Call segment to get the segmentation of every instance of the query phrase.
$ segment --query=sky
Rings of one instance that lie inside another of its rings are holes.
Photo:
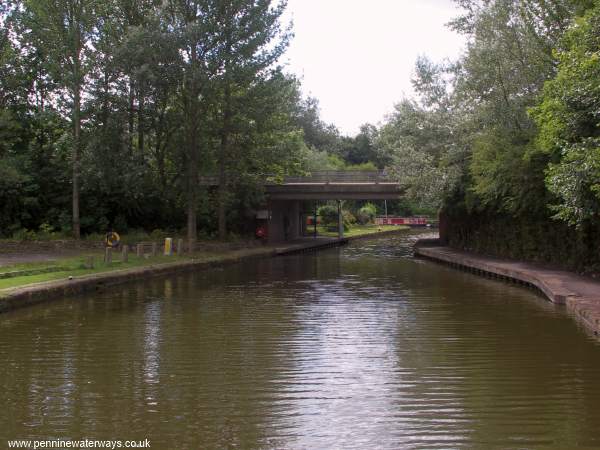
[[[459,13],[451,0],[289,0],[285,20],[293,20],[294,37],[283,61],[287,63],[287,70],[299,76],[302,81],[304,94],[316,97],[319,101],[322,119],[337,126],[343,134],[355,135],[363,123],[379,124],[393,110],[393,106],[403,98],[412,96],[413,91],[411,83],[415,61],[419,55],[425,55],[438,62],[445,58],[456,59],[464,49],[464,38],[447,29],[445,24]]]

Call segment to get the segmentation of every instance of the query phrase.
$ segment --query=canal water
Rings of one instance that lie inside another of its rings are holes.
[[[537,449],[600,448],[600,346],[567,314],[532,291],[501,282],[489,280],[411,257],[412,234],[397,237],[358,242],[346,247],[309,254],[249,262],[227,268],[142,282],[81,298],[55,302],[0,315],[0,448],[7,439],[149,439],[154,449],[346,449],[500,448]]]

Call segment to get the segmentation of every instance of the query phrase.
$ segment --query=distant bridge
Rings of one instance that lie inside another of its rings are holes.
[[[306,176],[285,176],[281,182],[273,181],[272,177],[266,177],[264,184],[268,200],[376,200],[397,199],[403,193],[397,181],[394,181],[385,171],[316,171]],[[208,186],[216,186],[218,182],[218,177],[201,177],[201,184]]]
[[[339,237],[343,238],[341,200],[388,200],[397,199],[402,195],[403,191],[397,181],[393,180],[385,171],[317,171],[307,176],[286,176],[279,182],[275,181],[273,177],[266,176],[264,182],[268,203],[265,210],[260,215],[260,220],[266,220],[269,241],[274,242],[298,239],[303,235],[306,226],[305,215],[301,210],[301,201],[314,200],[320,201],[333,200],[338,200],[338,223]],[[214,187],[218,185],[218,178],[213,176],[200,178],[201,185]]]
[[[264,183],[268,201],[266,213],[269,240],[274,242],[297,239],[302,235],[305,225],[304,216],[300,208],[301,201],[310,200],[375,200],[388,200],[397,199],[402,195],[403,191],[397,181],[394,181],[385,171],[316,171],[306,176],[285,176],[281,182],[275,181],[273,177],[266,176]],[[213,176],[202,177],[200,181],[203,186],[218,186],[218,178]],[[343,231],[341,215],[341,206],[339,206],[339,217],[338,222],[339,236],[343,238]]]

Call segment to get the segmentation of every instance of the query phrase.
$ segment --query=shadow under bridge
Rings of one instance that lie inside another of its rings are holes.
[[[309,201],[315,202],[333,200],[338,201],[338,236],[343,239],[343,224],[341,210],[341,200],[394,200],[399,198],[403,192],[397,181],[394,181],[385,171],[318,171],[306,176],[285,176],[281,182],[267,181],[264,183],[267,202],[265,209],[257,212],[257,221],[266,224],[269,242],[289,241],[299,239],[306,235],[306,222],[307,212],[303,210],[302,205]],[[206,177],[201,181],[206,185],[217,185],[216,177]]]

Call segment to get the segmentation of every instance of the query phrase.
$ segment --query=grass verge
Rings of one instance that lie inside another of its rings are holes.
[[[215,262],[226,259],[268,253],[274,249],[267,247],[256,247],[235,250],[227,249],[213,251],[205,250],[190,255],[174,256],[168,256],[158,255],[154,257],[138,257],[130,252],[128,262],[121,261],[121,255],[117,251],[113,255],[113,261],[110,265],[103,262],[103,252],[99,251],[91,252],[86,252],[74,257],[59,257],[55,260],[43,262],[19,263],[0,267],[0,272],[4,273],[13,272],[23,272],[23,274],[4,278],[0,278],[0,297],[4,296],[13,288],[22,287],[34,284],[78,277],[127,269],[147,267],[170,263],[190,261],[209,262]],[[352,237],[404,229],[408,227],[393,226],[355,225],[349,231],[345,232],[345,237]],[[337,237],[337,233],[327,231],[325,227],[318,226],[318,234],[322,236]],[[94,268],[86,268],[85,262],[91,255],[94,259]]]
[[[0,297],[3,290],[38,283],[107,272],[140,267],[147,267],[161,264],[193,260],[217,260],[225,255],[208,253],[180,256],[173,256],[139,257],[130,254],[127,262],[120,261],[120,255],[115,255],[111,264],[104,263],[102,253],[90,253],[76,257],[63,258],[50,262],[42,262],[19,264],[1,267],[2,272],[16,271],[18,270],[26,273],[22,276],[15,276],[10,278],[0,279]],[[59,270],[46,273],[26,274],[27,271],[53,268],[54,266]],[[94,268],[85,268],[85,261],[90,256],[94,256]]]
[[[350,227],[350,229],[344,232],[344,237],[355,237],[383,232],[396,231],[407,229],[410,228],[405,226],[391,225],[382,225],[380,226],[371,224],[365,225],[361,225],[355,224]],[[318,235],[332,237],[337,237],[338,235],[337,231],[328,231],[325,226],[320,225],[316,227]]]

